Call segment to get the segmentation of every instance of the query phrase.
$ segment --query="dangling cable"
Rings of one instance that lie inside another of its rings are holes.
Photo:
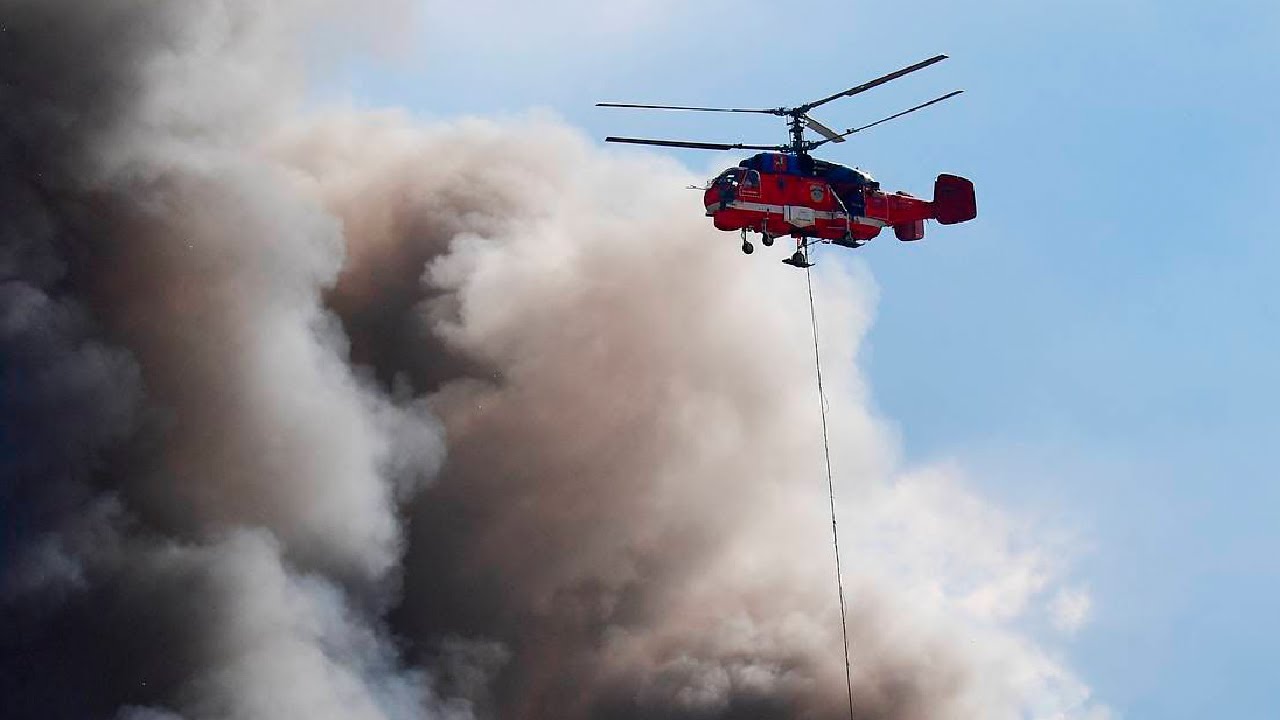
[[[815,362],[817,385],[822,421],[822,430],[831,515],[836,574],[841,616],[846,682],[850,720],[854,720],[854,710],[852,690],[849,642],[838,539],[833,477],[830,453],[827,417],[827,407],[822,377],[815,306],[810,265],[806,270],[806,274],[814,342]],[[808,251],[806,247],[806,261]]]

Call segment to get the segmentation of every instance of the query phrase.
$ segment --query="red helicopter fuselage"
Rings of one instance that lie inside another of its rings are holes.
[[[762,153],[742,161],[738,167],[729,168],[708,183],[704,195],[705,211],[719,230],[759,232],[767,238],[786,236],[824,240],[856,248],[879,235],[884,226],[892,227],[897,238],[906,241],[923,239],[926,220],[934,219],[943,224],[954,224],[976,218],[976,204],[972,182],[953,175],[939,175],[933,202],[903,192],[887,193],[866,172],[791,153]]]

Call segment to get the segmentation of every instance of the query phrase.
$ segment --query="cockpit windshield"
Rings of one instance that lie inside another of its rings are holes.
[[[720,186],[736,188],[741,180],[745,171],[740,167],[733,167],[726,170],[708,183],[713,186]]]

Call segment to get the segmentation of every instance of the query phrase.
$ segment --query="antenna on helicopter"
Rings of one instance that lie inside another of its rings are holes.
[[[848,136],[961,94],[961,89],[867,125],[838,132],[808,116],[813,109],[838,99],[854,96],[947,59],[947,55],[938,55],[826,97],[794,107],[764,108],[734,108],[606,102],[595,103],[599,107],[684,111],[766,114],[788,118],[790,142],[783,145],[773,145],[667,140],[608,136],[606,142],[711,150],[772,150],[801,154],[830,142],[842,142]],[[822,140],[813,141],[805,140],[803,134],[807,128],[822,136]]]

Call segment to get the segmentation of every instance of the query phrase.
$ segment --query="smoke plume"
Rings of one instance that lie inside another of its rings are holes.
[[[304,111],[307,49],[328,22],[355,17],[335,2],[0,0],[0,642],[0,716],[38,718],[837,718],[848,714],[804,276],[772,262],[745,259],[701,217],[685,171],[669,161],[603,152],[552,118],[424,124],[400,112]],[[967,491],[956,468],[900,469],[891,432],[871,411],[855,360],[875,302],[870,278],[826,264],[816,279],[841,515],[856,716],[886,720],[1105,716],[1072,674],[1014,624],[1050,614],[1051,597],[1088,597],[1061,584],[1055,548]]]

